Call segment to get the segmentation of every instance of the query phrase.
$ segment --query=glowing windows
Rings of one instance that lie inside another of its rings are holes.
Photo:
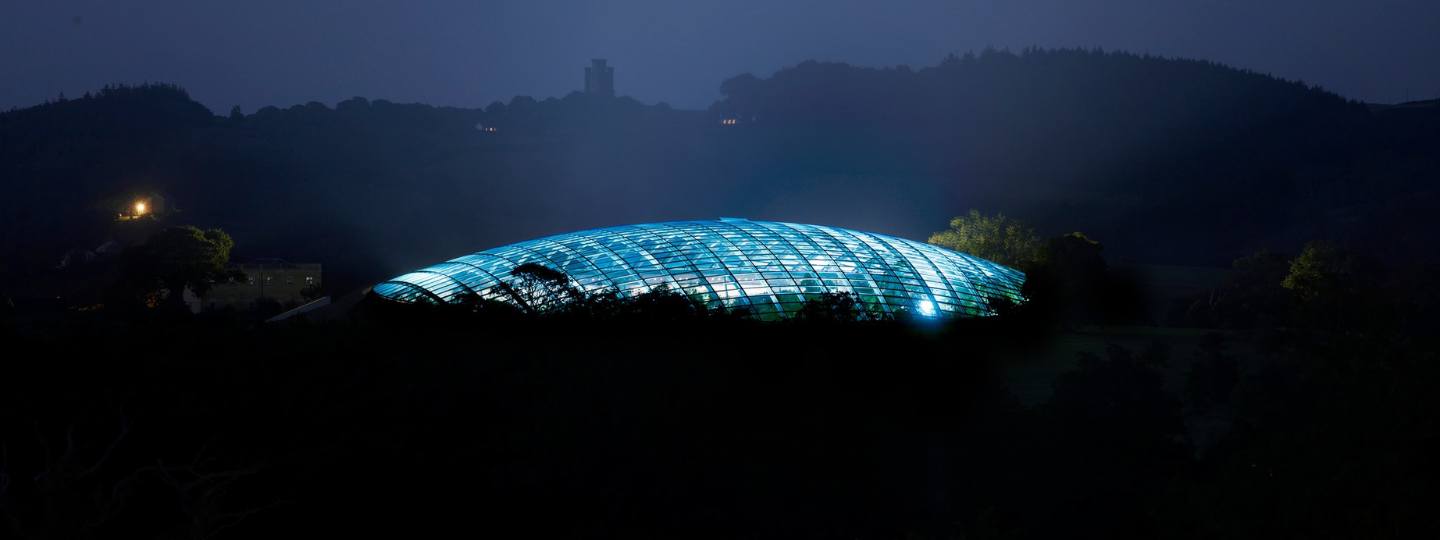
[[[498,301],[509,301],[501,282],[512,282],[511,270],[520,264],[534,262],[564,272],[576,287],[589,292],[613,289],[625,295],[639,294],[662,285],[719,308],[746,308],[761,319],[790,317],[805,302],[827,292],[853,293],[874,309],[887,313],[909,312],[926,318],[947,315],[975,316],[989,313],[988,298],[1000,297],[1019,302],[1023,273],[973,256],[894,237],[830,227],[726,218],[720,220],[653,223],[574,232],[495,248],[402,275],[374,287],[375,294],[399,302],[454,302],[464,290]]]

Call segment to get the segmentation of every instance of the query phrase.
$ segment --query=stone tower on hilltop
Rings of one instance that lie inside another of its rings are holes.
[[[614,68],[607,65],[606,59],[592,59],[591,66],[585,68],[585,85],[584,90],[586,94],[610,97],[615,97],[614,84]]]

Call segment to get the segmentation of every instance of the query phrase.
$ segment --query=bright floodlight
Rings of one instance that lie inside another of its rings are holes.
[[[519,305],[515,290],[525,285],[511,271],[524,264],[540,264],[564,274],[574,286],[586,292],[615,291],[626,297],[640,294],[662,285],[716,308],[745,308],[761,319],[791,318],[805,302],[829,293],[850,293],[868,307],[890,314],[906,312],[924,317],[958,316],[969,317],[993,315],[992,298],[1021,303],[1024,273],[968,254],[891,236],[832,227],[726,218],[717,220],[641,224],[567,233],[490,249],[417,270],[375,285],[372,290],[381,298],[404,303],[458,303],[471,296]]]
[[[142,215],[146,213],[147,209],[147,204],[143,201],[137,201],[134,205],[134,210],[136,215]]]

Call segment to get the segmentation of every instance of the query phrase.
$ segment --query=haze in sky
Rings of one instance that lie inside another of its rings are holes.
[[[239,104],[247,113],[266,105],[288,106],[313,100],[331,104],[351,96],[472,107],[517,95],[562,96],[581,87],[583,66],[593,57],[607,58],[616,68],[616,92],[650,103],[665,101],[677,107],[703,108],[719,97],[719,82],[746,71],[762,76],[808,59],[842,61],[866,66],[933,65],[948,53],[987,48],[1084,47],[1206,59],[1319,85],[1353,99],[1384,103],[1440,97],[1440,2],[1429,0],[1006,0],[737,0],[710,2],[664,0],[382,1],[0,0],[0,109],[29,106],[64,93],[72,97],[111,83],[170,82],[182,85],[198,100],[220,114]]]

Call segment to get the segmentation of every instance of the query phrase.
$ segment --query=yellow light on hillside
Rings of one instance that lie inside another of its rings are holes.
[[[134,212],[137,216],[140,215],[144,215],[147,211],[147,206],[146,202],[142,201],[137,201],[134,205]]]

